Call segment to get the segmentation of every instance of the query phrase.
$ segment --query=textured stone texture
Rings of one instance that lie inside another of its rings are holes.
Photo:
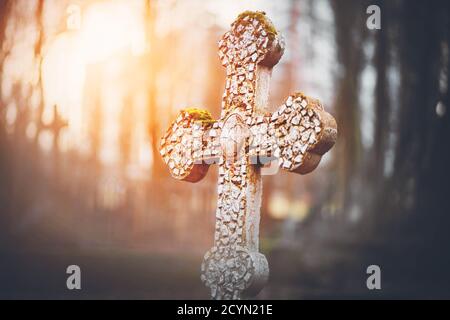
[[[320,103],[299,93],[291,95],[280,108],[271,115],[267,110],[271,71],[284,52],[284,40],[264,13],[246,12],[239,16],[219,42],[219,57],[226,70],[226,85],[223,97],[221,119],[213,122],[206,111],[182,111],[161,140],[161,154],[173,177],[184,181],[197,182],[206,175],[209,165],[215,163],[219,165],[218,197],[214,246],[204,257],[201,279],[211,290],[213,299],[239,299],[244,295],[256,295],[267,281],[269,270],[266,258],[258,252],[260,246],[258,242],[262,188],[261,165],[253,160],[263,157],[277,161],[280,167],[286,170],[304,174],[316,169],[322,155],[333,146],[337,135],[336,123],[331,115],[325,112]]]

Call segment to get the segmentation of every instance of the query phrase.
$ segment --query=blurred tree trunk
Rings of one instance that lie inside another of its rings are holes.
[[[134,105],[132,97],[127,95],[124,100],[121,108],[120,117],[120,129],[119,138],[121,161],[121,168],[125,176],[125,174],[128,166],[130,162],[130,158],[133,138],[133,119],[135,115],[134,112]]]
[[[91,144],[91,148],[90,163],[93,169],[93,176],[95,181],[99,181],[98,180],[101,174],[101,163],[100,154],[102,143],[103,120],[104,115],[103,113],[101,97],[101,93],[97,91],[94,93],[92,109],[92,113],[90,118],[89,129],[89,137]],[[99,206],[97,192],[98,194],[98,186],[96,182],[91,185],[89,185],[94,195],[94,208],[97,210]]]
[[[4,99],[1,84],[0,86],[0,201],[2,208],[2,213],[0,216],[0,225],[5,226],[9,226],[10,202],[11,183],[10,158],[10,148],[6,130],[6,125],[5,112],[6,114]],[[6,35],[5,33],[10,11],[11,1],[5,0],[0,2],[0,44],[2,44],[2,48],[0,48],[0,78],[3,83],[3,73],[4,61],[8,54],[8,49],[5,45]],[[0,242],[4,243],[1,239]]]
[[[399,133],[405,148],[399,147],[399,152],[403,153],[397,166],[413,172],[401,171],[407,177],[412,173],[416,178],[414,193],[416,210],[421,213],[422,218],[429,224],[444,226],[450,223],[448,191],[450,187],[450,149],[448,143],[450,136],[449,91],[448,79],[449,63],[449,23],[450,5],[448,1],[436,0],[425,6],[413,6],[408,2],[405,9],[413,17],[422,18],[424,23],[416,23],[414,37],[410,29],[413,25],[405,25],[404,36],[411,35],[404,40],[409,42],[409,46],[418,45],[415,41],[421,41],[420,49],[415,48],[414,54],[405,50],[404,57],[405,68],[409,68],[415,72],[415,77],[407,73],[403,74],[405,82],[411,85],[408,93],[411,99],[406,99],[402,105],[403,116],[411,116],[415,126],[411,127],[406,124],[402,127],[405,131]],[[407,138],[417,141],[417,147],[407,142]],[[440,103],[443,110],[439,110],[438,103]],[[433,215],[436,219],[430,219],[429,215]]]
[[[43,86],[42,75],[43,53],[43,44],[45,37],[44,31],[43,20],[44,0],[39,0],[36,9],[35,17],[37,26],[38,33],[38,37],[35,44],[34,53],[38,66],[38,77],[37,90],[39,91],[39,95],[40,99],[37,111],[37,128],[35,136],[34,145],[37,149],[39,136],[43,128],[42,119],[43,114],[45,106]]]
[[[337,151],[336,162],[338,170],[337,177],[337,201],[338,207],[345,211],[350,202],[352,192],[351,188],[359,170],[361,163],[362,150],[360,120],[360,111],[358,95],[360,90],[360,75],[362,70],[364,54],[363,53],[363,46],[366,34],[365,13],[366,7],[362,1],[331,1],[332,8],[334,13],[337,51],[337,57],[340,67],[337,76],[336,113],[336,118],[338,125],[338,131],[339,135],[336,146]]]
[[[426,193],[431,193],[436,190],[428,183],[428,189],[424,189],[423,184],[424,180],[429,181],[430,175],[438,179],[440,174],[437,170],[444,169],[442,173],[449,170],[438,166],[441,161],[440,157],[446,155],[445,148],[441,150],[432,149],[436,143],[443,143],[441,131],[448,130],[442,124],[447,118],[439,119],[436,113],[436,106],[440,98],[439,84],[442,56],[442,44],[447,26],[448,14],[443,8],[449,4],[444,1],[432,1],[426,5],[419,2],[401,1],[400,19],[401,23],[399,37],[400,71],[401,75],[400,104],[398,134],[395,156],[395,185],[399,195],[400,206],[408,209],[415,205],[415,201],[424,198]]]
[[[159,143],[160,131],[157,102],[157,77],[159,70],[159,47],[156,39],[155,28],[155,23],[157,14],[156,9],[157,4],[155,0],[146,0],[146,20],[147,42],[150,46],[150,50],[148,56],[149,76],[148,99],[148,133],[151,140],[151,147],[153,159],[152,172],[152,179],[156,179],[160,177],[163,171],[163,164],[160,156],[159,155]]]
[[[382,29],[377,31],[375,35],[375,45],[374,66],[376,70],[377,76],[375,91],[374,111],[375,115],[375,124],[373,148],[374,154],[370,168],[371,170],[371,179],[378,189],[383,180],[384,174],[386,147],[387,149],[387,140],[390,128],[389,115],[391,109],[388,88],[387,70],[390,63],[389,29],[390,20],[387,20],[390,9],[386,0],[380,0],[375,3],[381,8],[382,16]]]
[[[5,46],[6,35],[5,31],[6,31],[7,24],[9,20],[9,16],[11,5],[11,0],[5,0],[0,2],[0,44],[2,44],[2,47],[0,47],[0,78],[3,82],[3,72],[4,62],[9,53],[8,50],[10,49]],[[0,130],[0,134],[4,132],[5,127],[3,122],[4,120],[4,107],[5,109],[4,100],[2,86],[0,86],[0,119],[1,123]],[[1,134],[0,138],[2,138]]]

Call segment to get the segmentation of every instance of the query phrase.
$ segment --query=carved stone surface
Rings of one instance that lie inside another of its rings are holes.
[[[214,245],[204,257],[201,279],[211,290],[213,299],[240,299],[243,294],[254,295],[262,289],[268,277],[269,268],[266,258],[259,252],[259,228],[262,187],[261,165],[253,160],[265,156],[277,160],[280,167],[289,171],[304,174],[316,168],[322,155],[333,146],[337,135],[336,121],[326,112],[318,101],[298,93],[291,95],[279,109],[271,114],[267,110],[269,83],[272,67],[277,64],[283,53],[284,41],[265,14],[260,12],[243,12],[219,41],[219,57],[226,70],[226,85],[223,97],[221,119],[214,122],[207,111],[192,109],[183,110],[161,140],[161,154],[173,177],[185,181],[196,182],[205,176],[210,165],[214,163],[219,164],[218,197]]]

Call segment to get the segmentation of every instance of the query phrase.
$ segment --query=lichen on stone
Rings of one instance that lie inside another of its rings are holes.
[[[191,107],[192,108],[188,108],[184,109],[184,112],[188,113],[191,118],[195,121],[200,121],[204,123],[210,123],[214,122],[214,121],[210,112],[206,110],[202,109],[195,108]]]
[[[242,21],[241,20],[248,16],[249,17],[255,19],[262,24],[262,25],[264,29],[267,33],[269,37],[269,38],[273,39],[278,33],[273,23],[267,17],[265,12],[261,11],[252,11],[248,10],[243,12],[238,16],[236,22]]]

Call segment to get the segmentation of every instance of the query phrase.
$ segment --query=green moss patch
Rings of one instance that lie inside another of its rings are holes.
[[[206,110],[195,108],[187,108],[183,110],[188,113],[192,118],[195,121],[210,122],[214,122],[214,121],[210,112]]]
[[[268,19],[265,12],[261,11],[252,11],[246,10],[248,11],[245,11],[239,15],[236,21],[238,22],[245,18],[245,17],[249,17],[253,19],[255,19],[260,23],[261,23],[263,27],[271,39],[273,39],[278,33],[275,27],[272,22]]]

